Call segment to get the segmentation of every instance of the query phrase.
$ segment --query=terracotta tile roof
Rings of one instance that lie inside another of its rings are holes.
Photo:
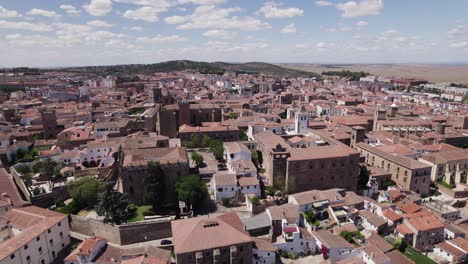
[[[257,178],[255,177],[242,177],[238,179],[239,186],[258,186],[259,184],[259,182]]]
[[[391,262],[391,263],[398,264],[414,264],[414,262],[409,259],[401,254],[398,250],[393,250],[393,251],[386,253],[386,256],[390,258]]]
[[[429,211],[425,212],[420,212],[406,215],[405,218],[408,222],[408,224],[412,225],[413,227],[419,231],[425,231],[440,228],[444,228],[445,225],[434,215]]]
[[[360,212],[359,210],[359,215],[373,225],[377,227],[379,227],[387,224],[387,221],[383,218],[379,216],[378,215],[366,210],[361,210]]]
[[[447,241],[444,241],[440,243],[433,246],[439,248],[456,258],[461,257],[466,254],[466,251],[464,252],[458,248],[451,244]]]
[[[15,207],[21,207],[27,204],[29,204],[28,202],[23,200],[13,180],[11,175],[3,168],[0,168],[0,195],[5,193],[11,201]]]
[[[398,209],[407,214],[410,214],[415,213],[421,211],[422,207],[421,207],[414,203],[410,202],[409,203],[401,204],[403,203],[398,203],[396,204]]]
[[[0,244],[0,260],[2,260],[9,256],[19,248],[23,246],[59,222],[68,217],[63,214],[45,209],[34,206],[29,206],[31,207],[16,208],[8,212],[4,217],[13,227],[17,227],[24,230],[14,237],[7,240]]]
[[[255,247],[260,250],[267,252],[276,252],[276,247],[271,243],[269,239],[256,237],[252,237],[254,243],[254,247]]]
[[[236,228],[224,221],[218,217],[197,217],[195,218],[172,221],[171,223],[174,246],[174,253],[179,254],[201,251],[211,249],[252,242],[252,238],[248,235],[240,231]]]
[[[213,175],[214,181],[214,182],[216,185],[217,186],[236,186],[237,184],[237,178],[235,174],[225,173],[217,173]]]
[[[354,248],[356,247],[345,240],[345,239],[338,235],[334,235],[330,232],[327,230],[317,230],[319,231],[314,231],[313,230],[312,235],[322,243],[329,249],[334,248]]]
[[[296,219],[299,218],[299,206],[294,204],[284,204],[280,206],[272,206],[267,208],[267,211],[271,217],[272,220],[292,219]]]
[[[367,242],[377,247],[384,253],[386,253],[392,250],[393,248],[394,247],[383,238],[381,236],[374,232],[372,232],[371,236],[367,238]]]
[[[383,253],[379,248],[372,244],[365,246],[363,249],[366,254],[372,259],[373,263],[388,263],[390,262],[390,258]]]
[[[124,152],[125,158],[124,156],[123,167],[132,166],[145,166],[150,161],[155,161],[161,164],[174,163],[187,163],[188,159],[186,149],[182,147],[183,148],[161,148],[139,149],[125,150]]]
[[[407,225],[403,224],[399,224],[396,229],[398,232],[399,233],[403,235],[409,234],[413,234],[413,232]]]
[[[382,212],[384,217],[388,219],[393,222],[395,222],[403,218],[402,216],[398,214],[394,211],[391,209],[387,209]]]

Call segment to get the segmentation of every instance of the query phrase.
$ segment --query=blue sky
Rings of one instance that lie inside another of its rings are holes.
[[[178,59],[239,62],[254,61],[279,62],[329,63],[468,63],[468,0],[296,0],[268,1],[260,0],[83,0],[0,0],[0,66],[57,66],[150,63]]]

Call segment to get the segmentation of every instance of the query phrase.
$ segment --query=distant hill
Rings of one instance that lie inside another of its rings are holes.
[[[187,70],[197,70],[202,73],[221,74],[227,71],[231,71],[243,73],[255,73],[278,76],[291,77],[297,77],[301,76],[308,77],[319,77],[319,75],[312,72],[309,72],[286,68],[272,64],[259,62],[239,63],[235,63],[215,62],[211,63],[186,60],[177,60],[151,64],[136,64],[124,65],[102,66],[93,66],[69,68],[66,70],[93,73],[103,76],[110,75],[125,75],[141,73],[151,74],[157,72],[165,72]]]

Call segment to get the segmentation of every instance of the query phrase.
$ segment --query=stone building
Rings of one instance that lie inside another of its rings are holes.
[[[263,158],[263,165],[268,184],[274,185],[280,188],[287,188],[289,192],[301,192],[316,189],[321,190],[333,188],[342,188],[352,190],[356,190],[359,171],[359,153],[351,148],[338,142],[332,144],[321,146],[315,146],[308,148],[294,148],[287,144],[283,138],[274,134],[270,131],[264,131],[254,136],[258,144],[258,149],[261,153]]]
[[[200,126],[204,122],[222,122],[222,114],[221,107],[216,104],[191,104],[187,101],[181,101],[176,104],[167,105],[162,107],[158,111],[158,115],[156,127],[157,133],[163,135],[170,137],[177,137],[179,127],[183,125]]]
[[[189,174],[189,162],[186,150],[185,148],[179,148],[159,148],[133,149],[123,150],[121,153],[121,163],[119,167],[119,179],[121,184],[120,191],[127,194],[131,200],[137,203],[141,203],[143,199],[144,181],[144,177],[148,162],[153,161],[159,163],[164,173],[165,195],[165,200],[162,204],[171,204],[177,201],[175,193],[175,185],[178,178]]]
[[[45,108],[41,110],[41,117],[43,128],[44,138],[47,139],[52,139],[56,137],[59,131],[57,123],[57,119],[55,110],[51,109],[45,109]]]
[[[365,162],[370,165],[387,171],[392,173],[392,180],[400,186],[404,188],[418,193],[422,195],[429,193],[431,172],[431,166],[430,166],[419,161],[408,158],[404,156],[392,154],[386,152],[376,147],[374,147],[364,143],[359,143],[354,146],[361,154],[361,156],[365,158]]]
[[[240,131],[237,126],[223,125],[220,123],[210,123],[205,126],[200,126],[194,127],[187,125],[182,125],[179,129],[179,136],[181,141],[190,141],[193,134],[199,137],[208,136],[213,139],[217,139],[226,142],[234,142],[240,140]]]
[[[173,221],[171,222],[175,256],[177,264],[188,264],[203,263],[210,264],[219,263],[246,264],[253,263],[253,256],[252,252],[253,240],[246,231],[243,230],[243,225],[236,213],[232,212],[221,215],[208,217],[199,217]]]

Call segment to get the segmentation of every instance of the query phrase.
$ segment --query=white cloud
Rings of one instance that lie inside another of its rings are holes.
[[[455,42],[450,44],[449,47],[454,48],[464,48],[468,47],[468,43],[467,41],[463,41],[461,42]]]
[[[452,29],[448,31],[449,38],[452,39],[456,39],[462,37],[468,36],[468,27],[464,25],[457,25]]]
[[[298,16],[302,16],[305,12],[303,10],[295,7],[284,8],[280,7],[283,5],[272,1],[264,3],[264,4],[258,11],[259,14],[263,14],[266,18],[272,19],[289,18]]]
[[[143,27],[139,26],[135,26],[128,28],[133,31],[142,32],[144,30]]]
[[[359,21],[355,24],[359,27],[361,27],[368,26],[368,22],[364,21]]]
[[[218,51],[227,52],[245,52],[254,50],[258,50],[267,48],[269,46],[268,44],[263,42],[241,43],[236,43],[221,41],[208,41],[207,43],[207,47],[214,50]]]
[[[305,44],[296,44],[295,47],[297,49],[303,49],[307,48],[307,45]]]
[[[113,27],[114,25],[102,20],[92,20],[94,21],[89,21],[85,24],[95,27],[102,27],[106,28]]]
[[[157,44],[174,43],[186,41],[186,38],[181,36],[175,35],[170,35],[166,36],[160,35],[158,35],[154,37],[141,37],[136,39],[137,42],[148,44]]]
[[[336,8],[344,12],[342,15],[344,18],[351,18],[363,16],[375,15],[379,15],[382,10],[384,6],[383,0],[360,0],[359,2],[351,1],[343,3],[336,4]]]
[[[182,16],[170,16],[172,17],[167,17],[163,20],[168,24],[179,24],[184,22],[188,20],[188,17]]]
[[[112,9],[112,1],[110,0],[90,0],[92,1],[88,4],[83,6],[84,8],[90,15],[95,16],[104,16],[108,14]]]
[[[203,33],[203,36],[213,38],[228,39],[232,39],[238,33],[222,30],[218,30],[214,29],[216,30],[210,30]]]
[[[30,31],[43,32],[51,31],[54,29],[49,25],[41,23],[32,23],[20,21],[18,22],[14,22],[10,21],[0,20],[0,28],[10,29],[21,30],[26,30]]]
[[[181,24],[176,28],[181,30],[196,29],[236,29],[249,31],[253,31],[271,27],[270,25],[252,17],[245,17],[231,16],[232,13],[240,12],[242,10],[238,7],[224,8],[219,8],[213,5],[203,5],[195,8],[194,12],[191,15],[183,16],[166,17],[165,22],[169,24]]]
[[[179,0],[178,2],[182,4],[189,4],[189,3],[197,5],[214,5],[224,3],[228,1],[226,0]]]
[[[296,33],[297,30],[294,23],[292,23],[284,27],[281,31],[281,33],[286,34],[292,33]]]
[[[318,6],[322,6],[320,7],[327,6],[331,6],[334,4],[328,1],[317,1],[314,3]]]
[[[159,9],[151,6],[146,6],[133,10],[127,10],[123,15],[123,17],[134,20],[143,20],[149,22],[155,22],[159,21],[158,13],[163,11]]]
[[[12,10],[8,10],[6,9],[2,6],[0,6],[0,18],[16,18],[22,16],[16,11]]]
[[[40,16],[52,18],[57,19],[61,16],[54,11],[52,11],[41,9],[34,8],[32,9],[25,14],[35,16]]]
[[[334,42],[319,42],[316,44],[316,48],[318,48],[320,50],[324,50],[329,48],[333,48],[337,46],[336,45]]]
[[[65,11],[68,15],[73,15],[71,16],[79,15],[80,13],[80,12],[77,8],[72,5],[60,5],[60,8]]]

